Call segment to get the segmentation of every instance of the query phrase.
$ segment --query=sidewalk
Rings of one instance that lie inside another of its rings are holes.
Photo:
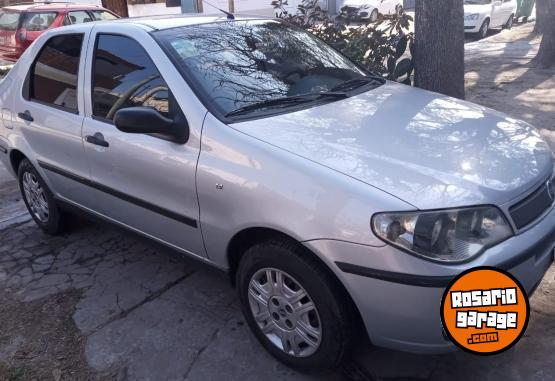
[[[537,53],[541,40],[540,36],[533,34],[534,23],[529,23],[497,34],[486,39],[465,45],[465,58],[466,70],[465,83],[467,100],[504,112],[517,119],[525,120],[539,129],[541,134],[548,140],[555,152],[555,68],[549,69],[541,69],[534,67],[531,61]]]

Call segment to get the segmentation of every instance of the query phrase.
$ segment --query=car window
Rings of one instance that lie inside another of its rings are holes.
[[[16,31],[18,26],[20,17],[20,13],[16,12],[4,12],[0,11],[0,30],[11,31]]]
[[[47,41],[37,57],[31,68],[30,79],[29,97],[40,102],[53,105],[74,112],[78,111],[77,102],[77,91],[79,63],[83,38],[83,34],[67,34],[53,37]]]
[[[26,29],[28,31],[42,31],[48,29],[52,24],[57,16],[57,12],[45,12],[39,13],[33,12],[35,13],[27,13],[24,20],[23,25],[23,29]]]
[[[67,25],[84,23],[93,21],[90,14],[88,12],[84,11],[73,11],[68,13],[68,14],[64,19],[64,25]]]
[[[99,11],[95,10],[91,12],[96,20],[113,20],[118,18],[113,14],[107,11]]]
[[[131,38],[115,35],[102,34],[97,37],[97,44],[94,57],[93,76],[93,115],[103,119],[113,120],[115,113],[122,108],[140,106],[152,107],[164,115],[169,117],[169,91],[167,85],[146,52],[140,44]]]

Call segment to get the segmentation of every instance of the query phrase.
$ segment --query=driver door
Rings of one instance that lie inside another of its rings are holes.
[[[121,33],[102,32],[96,28],[91,37],[88,64],[88,105],[83,130],[85,153],[91,168],[91,183],[95,193],[93,210],[142,234],[194,255],[206,257],[199,224],[199,209],[195,182],[196,166],[200,147],[198,139],[192,138],[185,144],[178,144],[167,136],[155,136],[151,134],[125,133],[118,130],[113,123],[115,114],[119,109],[140,106],[153,108],[170,119],[176,114],[179,107],[163,75],[147,52],[158,51],[163,54],[152,38],[138,33],[132,37]],[[200,130],[202,119],[191,118],[189,122],[191,129]]]

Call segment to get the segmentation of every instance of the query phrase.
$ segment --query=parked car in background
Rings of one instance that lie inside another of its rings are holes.
[[[342,9],[353,19],[359,21],[365,21],[374,22],[378,20],[379,14],[391,14],[396,12],[403,4],[402,0],[345,0]]]
[[[517,0],[464,0],[464,23],[465,33],[475,33],[478,38],[484,38],[487,34],[488,30],[494,28],[504,28],[511,29],[517,8]]]
[[[263,346],[282,362],[301,370],[322,370],[336,366],[365,332],[376,346],[422,353],[442,353],[455,347],[443,331],[439,308],[444,289],[457,274],[477,266],[494,266],[511,272],[531,295],[552,262],[555,243],[555,182],[552,152],[531,125],[482,106],[389,81],[366,71],[314,36],[282,21],[257,17],[206,17],[134,18],[65,27],[45,32],[0,83],[0,161],[18,178],[24,202],[37,225],[48,233],[59,233],[68,210],[80,210],[119,225],[228,272],[237,287],[246,321]],[[211,295],[199,288],[199,295],[212,304]]]
[[[64,3],[32,3],[4,7],[0,9],[0,60],[15,62],[33,41],[48,29],[69,25],[93,21],[118,19],[119,16],[108,10],[95,5]]]

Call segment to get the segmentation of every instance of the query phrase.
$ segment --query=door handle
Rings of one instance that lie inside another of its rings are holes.
[[[25,110],[25,112],[21,113],[23,112],[18,113],[18,116],[19,118],[29,122],[33,122],[34,120],[34,119],[31,114],[29,110]]]
[[[104,147],[109,147],[109,143],[105,140],[103,134],[99,133],[101,132],[97,132],[93,135],[86,135],[85,140],[89,143]]]

